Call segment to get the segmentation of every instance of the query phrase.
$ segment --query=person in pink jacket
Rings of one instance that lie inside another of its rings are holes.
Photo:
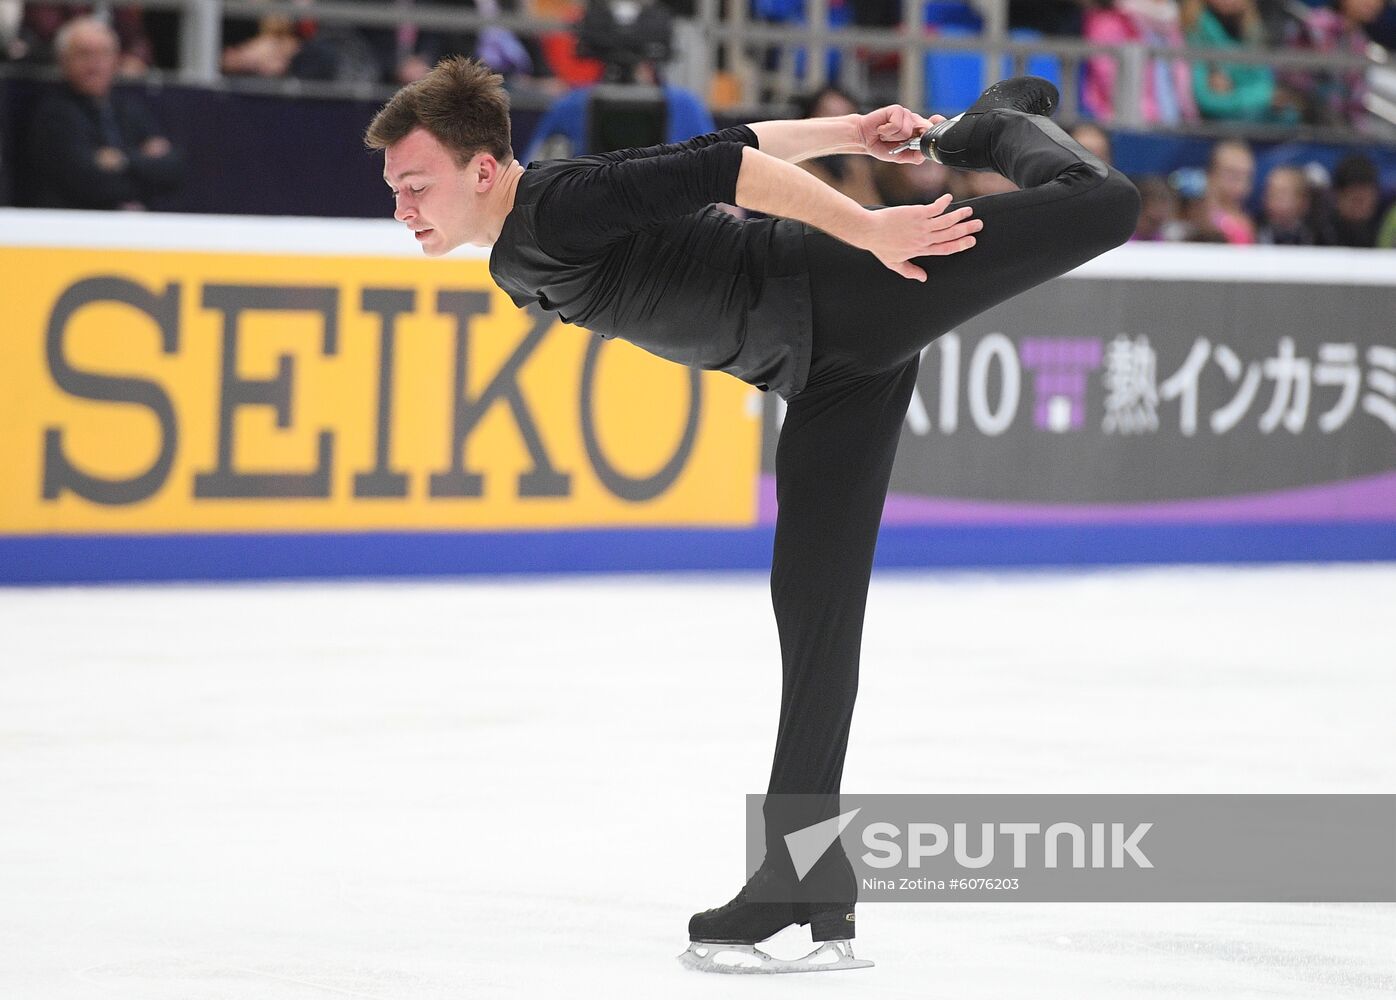
[[[1082,20],[1085,40],[1107,44],[1135,43],[1159,46],[1182,46],[1183,42],[1178,5],[1173,0],[1089,0]],[[1182,61],[1160,58],[1146,59],[1141,91],[1142,106],[1140,110],[1142,121],[1149,124],[1173,124],[1198,120],[1199,115],[1193,97],[1188,68]],[[1096,56],[1087,60],[1082,102],[1086,111],[1100,121],[1115,120],[1119,64],[1113,56]]]

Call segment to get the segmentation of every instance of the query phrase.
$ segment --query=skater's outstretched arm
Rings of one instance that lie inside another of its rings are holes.
[[[969,219],[971,207],[948,212],[948,196],[930,204],[869,211],[800,168],[741,141],[727,140],[720,133],[684,144],[625,152],[630,155],[578,158],[571,169],[552,181],[542,197],[565,209],[551,213],[539,230],[540,242],[561,259],[589,259],[615,241],[654,224],[691,213],[715,202],[733,203],[763,213],[805,222],[857,247],[870,251],[886,266],[906,277],[924,281],[924,271],[908,261],[915,257],[947,255],[971,248],[980,223]]]
[[[870,211],[803,170],[754,147],[744,147],[737,180],[735,204],[748,209],[805,222],[849,244],[870,251],[887,267],[907,278],[925,281],[925,271],[909,261],[917,257],[949,255],[971,248],[982,222],[970,218],[973,209],[967,206],[948,212],[949,194],[931,203]]]
[[[793,163],[814,157],[837,154],[865,154],[893,162],[917,164],[925,159],[919,149],[891,153],[897,146],[943,120],[942,116],[922,117],[899,105],[891,105],[864,115],[855,114],[833,117],[760,122],[748,126],[758,137],[760,149],[767,154]]]

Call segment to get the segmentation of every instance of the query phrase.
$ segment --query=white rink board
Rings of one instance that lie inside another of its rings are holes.
[[[299,253],[322,255],[421,256],[406,227],[390,219],[374,220],[67,211],[0,208],[0,245],[205,251]],[[1164,280],[1267,281],[1322,285],[1396,285],[1396,252],[1339,248],[1235,247],[1200,244],[1130,244],[1107,253],[1071,272],[1072,276],[1099,278],[1139,278]],[[466,246],[454,251],[454,257],[487,259],[488,249]]]
[[[778,652],[765,579],[735,575],[386,585],[370,584],[0,590],[0,996],[29,1000],[236,1000],[695,997],[717,996],[1097,1000],[1143,997],[1389,998],[1396,987],[1396,905],[863,905],[857,949],[876,969],[754,982],[688,973],[677,965],[689,913],[730,899],[742,879],[742,793],[764,789],[779,696]],[[1078,572],[879,574],[869,601],[861,698],[844,786],[848,791],[1389,793],[1396,785],[1396,685],[1390,632],[1396,565],[1318,566]],[[804,950],[789,931],[770,947],[784,956]]]

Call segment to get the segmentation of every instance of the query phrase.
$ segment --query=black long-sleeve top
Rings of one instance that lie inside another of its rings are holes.
[[[751,128],[737,126],[680,143],[531,163],[519,179],[514,204],[490,256],[491,275],[520,308],[534,303],[605,338],[619,337],[661,357],[689,366],[722,371],[789,399],[803,389],[810,361],[811,313],[803,224],[783,219],[739,220],[712,206],[717,202],[734,203],[743,147],[759,144]]]
[[[127,163],[122,170],[105,170],[96,163],[97,150],[110,144],[101,124],[101,109],[95,100],[61,85],[40,102],[32,118],[28,142],[28,168],[33,188],[32,199],[36,207],[110,209],[126,203],[147,203],[152,196],[176,188],[183,177],[183,160],[177,149],[159,158],[142,155],[141,146],[150,138],[160,134],[144,103],[135,95],[117,88],[107,96],[116,122]]]

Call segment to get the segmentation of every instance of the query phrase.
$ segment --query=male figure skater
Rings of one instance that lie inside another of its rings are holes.
[[[385,179],[396,197],[396,213],[432,257],[465,243],[491,247],[490,274],[519,307],[537,306],[605,337],[619,337],[675,362],[728,373],[788,400],[776,457],[778,512],[770,583],[783,660],[782,703],[768,795],[796,794],[812,804],[803,815],[766,811],[767,860],[733,901],[692,917],[687,964],[710,969],[718,949],[746,951],[756,972],[867,966],[851,957],[856,882],[843,851],[832,848],[803,881],[795,877],[783,835],[835,814],[857,683],[864,606],[885,494],[922,347],[967,319],[1126,241],[1135,229],[1140,197],[1130,181],[1079,146],[1047,118],[1059,99],[1048,81],[1023,77],[995,84],[962,116],[925,119],[898,105],[836,118],[762,122],[727,129],[680,143],[520,165],[512,155],[507,97],[500,78],[473,61],[454,57],[398,92],[373,120],[365,136],[368,147],[385,150]],[[928,205],[866,210],[793,164],[802,158],[855,152],[897,162],[918,163],[927,155],[950,167],[1001,172],[1022,189],[953,205],[948,195]],[[779,963],[752,947],[793,923],[809,924],[818,949],[800,963]],[[740,221],[712,206],[729,202],[770,217]]]

